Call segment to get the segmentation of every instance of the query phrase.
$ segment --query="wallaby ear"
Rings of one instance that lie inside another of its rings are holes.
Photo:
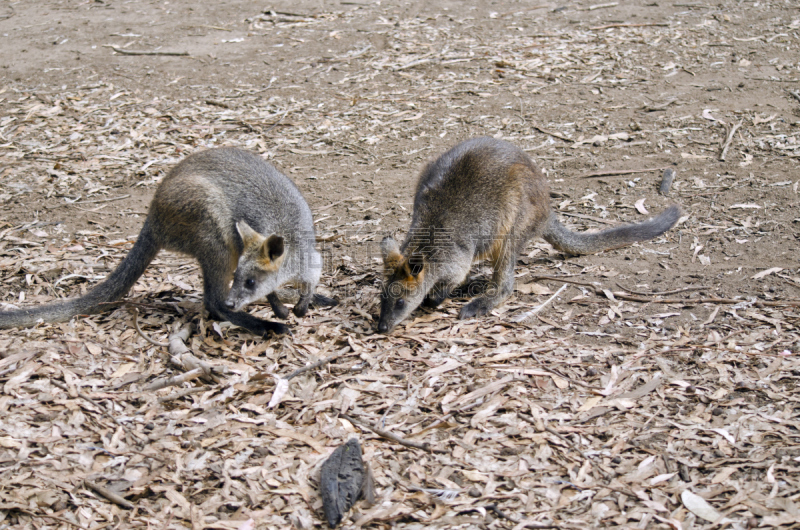
[[[273,234],[262,243],[262,256],[269,259],[270,261],[274,261],[279,258],[284,254],[284,238],[280,236]]]
[[[245,220],[241,220],[236,223],[236,228],[246,248],[255,244],[260,244],[263,240],[263,236],[250,227]]]
[[[409,270],[412,276],[417,277],[422,271],[424,267],[424,259],[421,253],[413,253],[410,257],[408,261]]]
[[[386,266],[393,269],[398,267],[403,263],[404,259],[395,240],[390,236],[386,236],[381,242],[381,249],[383,261]]]

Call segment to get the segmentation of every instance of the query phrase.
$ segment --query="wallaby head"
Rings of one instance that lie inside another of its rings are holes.
[[[381,243],[381,250],[384,263],[384,282],[380,294],[381,307],[378,331],[382,333],[388,332],[398,323],[404,319],[421,304],[427,293],[426,284],[424,280],[428,267],[422,254],[412,253],[407,258],[401,253],[396,242],[391,236],[386,236]]]
[[[265,237],[250,227],[244,220],[237,222],[236,227],[243,243],[243,250],[234,273],[233,283],[226,300],[226,305],[230,308],[238,311],[250,303],[265,297],[274,291],[279,287],[279,271],[285,257],[285,251],[284,238],[275,234]]]

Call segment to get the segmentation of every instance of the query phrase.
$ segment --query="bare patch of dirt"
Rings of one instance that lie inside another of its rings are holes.
[[[247,2],[98,2],[20,2],[0,5],[0,283],[0,304],[26,305],[82,294],[117,264],[137,236],[155,186],[171,165],[199,149],[232,144],[258,152],[296,181],[313,209],[328,262],[322,290],[343,302],[292,322],[294,337],[265,341],[202,317],[200,273],[192,260],[164,252],[128,296],[138,305],[145,332],[161,341],[187,321],[195,326],[187,344],[194,355],[228,371],[223,375],[144,393],[151,380],[188,369],[136,334],[126,308],[64,324],[1,332],[1,524],[96,528],[106,525],[236,528],[250,520],[257,528],[314,527],[324,524],[316,484],[322,459],[356,433],[375,476],[377,506],[358,506],[345,523],[410,528],[434,526],[708,528],[721,515],[732,528],[799,524],[796,476],[799,270],[800,10],[793,2],[534,3],[499,0],[466,7],[463,2],[276,2],[267,7]],[[685,210],[683,222],[660,239],[624,249],[569,260],[541,241],[532,242],[517,265],[517,293],[487,319],[456,321],[462,300],[449,301],[437,312],[421,311],[388,338],[373,333],[381,269],[376,245],[383,234],[408,228],[417,173],[424,163],[463,139],[484,135],[506,139],[524,148],[549,174],[553,208],[577,231],[644,219],[676,202]],[[281,404],[269,409],[275,379],[338,352],[334,361],[294,378]],[[340,417],[340,412],[431,447],[431,453],[390,442]],[[526,325],[512,324],[513,316],[539,306],[566,282],[570,286]],[[116,492],[135,505],[131,510],[99,496],[91,484]],[[677,171],[669,197],[657,193],[665,167]]]

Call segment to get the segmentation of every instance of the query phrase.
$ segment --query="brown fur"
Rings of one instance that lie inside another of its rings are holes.
[[[550,211],[548,186],[544,174],[522,150],[506,142],[489,138],[477,138],[459,144],[428,165],[420,177],[414,201],[414,210],[408,235],[400,247],[391,238],[385,238],[381,245],[388,273],[382,291],[379,331],[388,331],[421,303],[432,306],[442,302],[452,290],[464,281],[474,261],[490,260],[493,269],[492,288],[462,308],[460,318],[484,315],[513,293],[515,259],[531,238],[542,236],[557,248],[569,253],[590,253],[651,239],[671,228],[677,220],[679,209],[673,206],[653,220],[590,234],[574,233],[565,229]],[[412,256],[417,256],[419,272],[411,283],[400,271],[399,263],[407,264]],[[449,233],[449,239],[442,239],[437,233]]]

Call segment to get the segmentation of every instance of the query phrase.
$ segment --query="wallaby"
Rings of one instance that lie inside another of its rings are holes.
[[[107,303],[119,300],[127,293],[161,249],[173,250],[193,256],[199,261],[203,276],[205,306],[213,318],[228,321],[259,335],[287,333],[289,328],[284,324],[260,319],[240,310],[247,304],[266,296],[276,316],[286,318],[289,312],[274,292],[281,285],[291,283],[299,287],[300,297],[292,311],[298,316],[304,316],[312,299],[317,305],[337,305],[335,300],[312,293],[318,284],[322,265],[315,243],[314,228],[311,211],[299,190],[289,178],[255,154],[235,148],[216,148],[193,154],[176,165],[164,178],[157,188],[143,227],[131,251],[108,277],[82,297],[30,308],[0,312],[0,329],[31,326],[39,321],[50,322],[66,321],[76,315],[101,312]]]
[[[594,233],[573,233],[562,225],[550,210],[548,185],[544,174],[522,150],[507,142],[491,138],[476,138],[460,143],[432,162],[422,172],[416,190],[411,227],[403,244],[399,246],[392,237],[386,237],[380,242],[386,277],[381,290],[381,307],[378,331],[384,333],[389,331],[421,304],[434,308],[444,301],[453,290],[464,282],[474,262],[489,259],[493,268],[491,287],[481,296],[473,299],[460,310],[460,319],[484,315],[512,295],[516,258],[530,239],[540,236],[559,250],[572,255],[587,254],[620,247],[657,237],[675,225],[680,215],[680,209],[673,205],[653,219],[641,223],[616,227]]]

